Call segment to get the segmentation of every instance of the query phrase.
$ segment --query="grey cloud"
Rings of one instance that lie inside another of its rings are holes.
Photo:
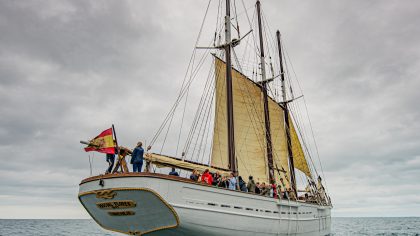
[[[158,127],[175,99],[183,78],[207,2],[203,1],[156,1],[150,2],[64,1],[0,1],[0,155],[7,158],[0,167],[0,185],[8,194],[0,193],[1,206],[23,211],[19,205],[31,204],[32,198],[23,196],[36,196],[33,204],[44,206],[46,202],[53,201],[58,208],[69,210],[71,216],[87,217],[76,201],[77,186],[81,178],[89,175],[88,154],[84,153],[78,140],[90,138],[114,123],[120,143],[132,147],[138,140],[149,141]],[[384,1],[337,1],[305,2],[284,1],[264,2],[263,8],[272,30],[280,29],[289,55],[303,87],[322,160],[328,186],[333,198],[335,215],[391,215],[392,210],[400,215],[413,215],[419,208],[419,200],[416,196],[420,152],[419,95],[420,51],[419,4],[416,0],[404,3],[388,0]],[[194,114],[202,90],[198,81],[190,92],[190,104],[188,114]],[[91,154],[94,175],[103,172],[105,165],[103,155]],[[203,35],[213,35],[214,26],[209,23]],[[397,196],[403,193],[412,203],[405,203]],[[173,131],[179,128],[180,120],[174,118]],[[176,143],[176,137],[168,137],[167,143]],[[164,151],[174,152],[173,144]],[[253,5],[252,1],[246,3],[248,8]],[[185,125],[185,135],[190,125]],[[191,123],[191,116],[184,124]],[[206,43],[207,37],[199,43]],[[367,196],[362,202],[360,196]]]

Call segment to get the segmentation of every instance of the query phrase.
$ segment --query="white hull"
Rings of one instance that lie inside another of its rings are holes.
[[[87,179],[80,184],[79,199],[89,213],[102,227],[119,232],[143,233],[150,232],[146,235],[254,235],[329,235],[331,227],[330,206],[321,206],[299,202],[274,199],[252,194],[217,188],[182,180],[181,178],[173,178],[157,174],[148,174],[113,175],[102,176],[104,187],[99,185],[99,178]],[[135,200],[137,205],[134,209],[137,215],[127,216],[110,216],[106,214],[107,210],[101,209],[94,204],[105,200],[96,198],[95,192],[111,189],[119,194],[113,199],[104,201],[120,200]]]

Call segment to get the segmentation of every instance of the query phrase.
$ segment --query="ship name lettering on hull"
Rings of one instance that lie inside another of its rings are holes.
[[[114,216],[128,216],[135,215],[135,212],[133,211],[120,211],[116,212],[108,212],[109,215]]]
[[[101,209],[117,209],[128,208],[132,208],[136,207],[136,202],[135,202],[131,200],[125,200],[123,201],[118,201],[102,202],[96,203],[97,207]]]

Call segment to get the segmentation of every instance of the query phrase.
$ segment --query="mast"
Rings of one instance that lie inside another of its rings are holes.
[[[270,121],[268,104],[267,83],[270,81],[266,79],[265,60],[264,47],[261,17],[261,5],[259,0],[256,2],[257,7],[258,23],[259,30],[260,52],[260,59],[262,76],[262,80],[261,82],[263,94],[264,106],[265,128],[266,144],[267,158],[269,173],[269,179],[270,183],[275,180],[274,175],[274,169],[273,160],[272,145],[270,125]]]
[[[289,112],[287,104],[286,95],[285,80],[284,75],[284,71],[282,59],[282,54],[280,38],[280,31],[277,31],[276,34],[278,46],[279,54],[280,71],[281,79],[281,85],[283,102],[282,102],[284,109],[284,114],[286,135],[287,147],[289,159],[289,164],[291,179],[292,190],[295,192],[295,196],[297,196],[296,182],[294,166],[293,154],[292,150],[290,134],[290,127]]]
[[[234,127],[233,108],[233,103],[232,80],[232,75],[231,52],[231,31],[230,8],[230,0],[226,0],[226,5],[225,28],[225,43],[224,50],[225,48],[226,70],[226,78],[227,100],[226,98],[227,106],[227,118],[228,140],[228,146],[229,168],[236,176],[237,172],[237,167],[235,155]]]

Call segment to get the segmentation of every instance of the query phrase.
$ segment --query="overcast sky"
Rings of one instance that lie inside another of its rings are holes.
[[[91,138],[114,123],[120,143],[132,148],[138,140],[150,140],[174,101],[186,70],[191,52],[208,2],[203,0],[165,1],[23,1],[1,0],[0,5],[0,148],[0,218],[90,218],[77,199],[79,182],[90,174],[88,157],[78,140]],[[420,87],[420,1],[408,0],[303,1],[263,1],[263,9],[272,29],[280,29],[289,54],[304,91],[317,141],[329,191],[334,205],[333,216],[420,216]],[[106,164],[101,153],[93,157],[93,175],[105,170]],[[246,0],[245,5],[252,6],[255,2]]]

